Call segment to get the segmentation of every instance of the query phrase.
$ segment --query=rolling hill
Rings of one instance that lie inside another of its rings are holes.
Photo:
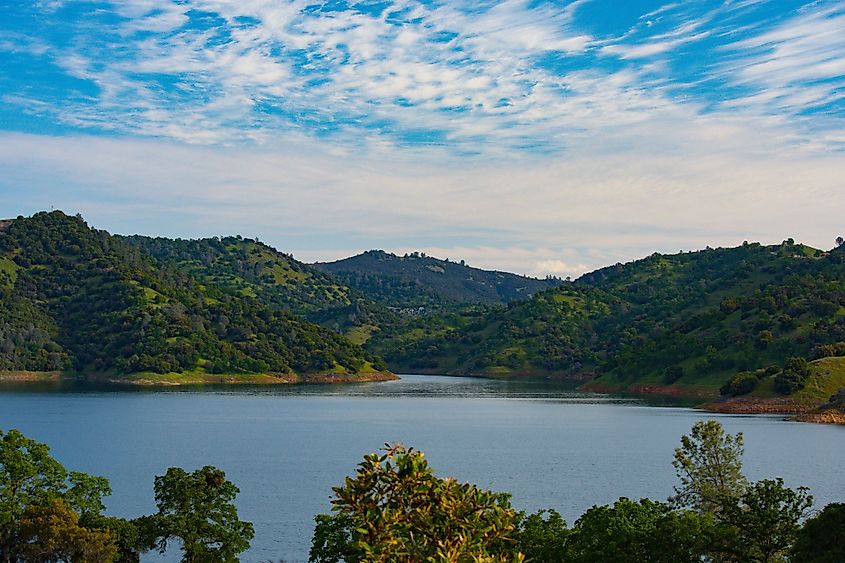
[[[559,287],[536,294],[532,299],[477,314],[423,319],[399,334],[373,341],[372,349],[384,355],[393,369],[501,376],[538,375],[595,379],[596,386],[614,390],[667,385],[713,393],[736,372],[781,364],[789,357],[820,357],[845,340],[845,248],[825,252],[789,241],[771,247],[754,244],[671,255],[654,254],[642,260],[601,269]]]
[[[0,371],[54,371],[118,377],[134,374],[272,374],[280,377],[327,373],[352,374],[382,370],[384,366],[380,361],[335,332],[265,305],[251,295],[234,296],[215,285],[202,283],[187,269],[159,263],[122,239],[88,227],[81,217],[71,217],[57,211],[0,223]]]
[[[504,272],[484,270],[468,266],[463,262],[443,260],[416,253],[400,256],[379,250],[371,250],[355,256],[334,262],[317,263],[313,266],[333,275],[347,285],[375,300],[396,309],[418,309],[425,312],[446,309],[468,304],[500,304],[527,299],[538,292],[559,285],[559,281],[554,279],[542,280]]]

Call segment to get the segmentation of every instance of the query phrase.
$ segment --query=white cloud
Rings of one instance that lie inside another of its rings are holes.
[[[401,252],[419,250],[476,265],[537,275],[547,274],[550,260],[559,260],[571,268],[566,274],[645,256],[654,251],[671,252],[757,240],[772,243],[789,237],[826,248],[841,230],[841,209],[845,208],[845,193],[840,188],[845,156],[756,150],[773,136],[770,131],[753,132],[736,124],[699,123],[692,136],[681,130],[674,140],[676,152],[657,145],[603,153],[595,146],[582,146],[564,159],[514,158],[510,160],[446,158],[439,150],[417,151],[412,155],[387,147],[369,158],[333,153],[304,138],[266,148],[194,147],[151,141],[2,134],[0,138],[0,206],[8,214],[27,213],[52,206],[83,213],[92,224],[116,232],[190,237],[237,233],[254,236],[305,259],[332,259],[339,250],[350,254],[376,247]],[[610,145],[635,143],[635,138],[608,139]],[[712,150],[714,138],[724,138],[725,150]],[[670,136],[653,124],[654,136]]]

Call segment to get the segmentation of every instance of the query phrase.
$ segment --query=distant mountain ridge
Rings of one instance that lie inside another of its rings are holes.
[[[461,304],[500,304],[527,299],[539,292],[558,285],[561,281],[553,279],[542,280],[505,272],[483,270],[468,266],[462,261],[456,262],[434,258],[421,253],[415,253],[399,256],[379,250],[371,250],[355,256],[332,262],[314,263],[314,267],[333,275],[349,286],[382,303],[399,308],[419,308],[434,310]]]

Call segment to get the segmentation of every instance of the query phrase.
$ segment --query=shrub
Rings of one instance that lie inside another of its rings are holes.
[[[743,371],[736,374],[720,388],[720,394],[727,396],[736,396],[748,394],[755,389],[759,381],[758,375],[754,372]]]

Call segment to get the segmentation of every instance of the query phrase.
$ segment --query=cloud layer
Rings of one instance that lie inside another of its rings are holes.
[[[576,275],[590,268],[647,254],[758,239],[775,242],[789,236],[822,246],[838,234],[845,145],[845,8],[841,3],[750,0],[620,3],[609,0],[579,0],[565,4],[524,0],[333,2],[258,0],[130,0],[95,2],[16,2],[0,27],[0,204],[17,214],[55,206],[83,212],[95,224],[115,231],[186,236],[237,231],[268,240],[307,259],[326,259],[374,247],[401,252],[419,249],[485,266],[536,274]]]

